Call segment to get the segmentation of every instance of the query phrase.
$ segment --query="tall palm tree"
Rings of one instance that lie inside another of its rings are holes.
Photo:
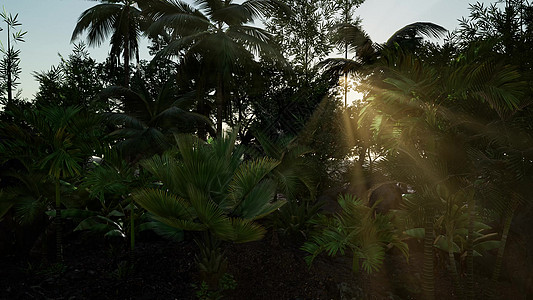
[[[71,41],[76,40],[86,29],[88,33],[87,37],[89,46],[100,46],[104,40],[111,36],[110,42],[111,48],[110,53],[110,57],[113,62],[120,62],[121,52],[124,62],[124,67],[125,77],[124,86],[129,87],[130,60],[134,55],[139,62],[139,39],[141,35],[141,30],[143,22],[142,16],[136,0],[101,0],[102,3],[86,10],[81,14],[72,35]]]
[[[151,35],[155,35],[164,31],[169,32],[174,38],[162,51],[160,55],[177,55],[184,58],[191,57],[200,57],[203,68],[210,71],[211,80],[215,82],[217,115],[216,120],[217,137],[222,134],[222,125],[227,102],[230,95],[229,84],[232,74],[240,68],[254,63],[254,56],[266,54],[279,57],[279,55],[271,45],[271,35],[261,28],[248,25],[257,17],[265,16],[271,11],[280,7],[284,7],[280,0],[248,0],[238,5],[231,0],[195,0],[196,8],[180,0],[151,0],[145,2],[142,7],[144,12],[153,22],[147,32]]]

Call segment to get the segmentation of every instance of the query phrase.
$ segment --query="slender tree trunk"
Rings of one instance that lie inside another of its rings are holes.
[[[468,234],[466,246],[467,252],[466,262],[467,266],[466,281],[466,299],[474,299],[474,292],[473,269],[473,256],[474,258],[473,249],[473,245],[474,235],[473,237],[474,230],[475,208],[475,200],[473,195],[468,198],[468,211],[469,219],[468,230]]]
[[[129,79],[130,67],[129,54],[126,54],[126,52],[129,52],[129,48],[130,47],[126,46],[124,52],[125,50],[124,61],[124,67],[125,77],[124,79],[125,87],[129,87]]]
[[[348,90],[347,81],[347,72],[345,72],[344,75],[344,105],[346,109],[347,106],[347,88]]]
[[[432,300],[435,298],[434,281],[434,264],[433,243],[434,239],[433,234],[433,214],[432,210],[430,211],[426,211],[425,222],[424,251],[422,283],[422,290],[425,300]]]
[[[123,54],[124,62],[125,81],[124,81],[126,89],[127,88],[129,88],[129,84],[130,62],[130,50],[129,46],[130,42],[129,29],[129,16],[130,12],[129,11],[129,7],[126,7],[126,15],[125,19],[127,23],[126,26],[126,32],[124,38],[124,50]]]
[[[130,267],[134,268],[133,267],[135,259],[134,249],[135,245],[135,233],[134,214],[135,216],[134,202],[133,197],[130,196],[130,251],[129,255],[130,263]]]
[[[206,104],[205,95],[205,90],[206,82],[205,75],[203,72],[198,75],[196,90],[196,112],[209,118],[209,110]],[[203,140],[207,140],[207,132],[208,132],[207,128],[208,124],[200,124],[198,128],[198,137]],[[200,69],[202,70],[205,68],[201,64]]]
[[[463,299],[464,297],[462,288],[461,283],[457,269],[454,253],[453,248],[453,232],[454,232],[453,228],[449,228],[447,225],[446,231],[448,246],[449,268],[454,281],[454,283],[456,294],[457,299]]]
[[[503,260],[503,256],[505,251],[506,243],[510,229],[515,210],[516,204],[517,203],[513,203],[508,209],[505,215],[504,225],[500,245],[498,251],[492,276],[492,283],[489,290],[489,295],[488,295],[490,299],[495,299],[496,289],[500,275]]]
[[[368,149],[366,146],[367,145],[363,142],[361,147],[362,147],[360,151],[359,150],[358,164],[362,167],[364,164],[366,156],[366,153]]]
[[[344,106],[347,107],[347,73],[345,70],[344,75]],[[345,26],[348,22],[349,15],[348,17],[349,10],[348,7],[348,3],[345,3]],[[348,42],[345,36],[345,57],[346,61],[348,57]]]
[[[63,262],[63,256],[62,233],[62,214],[61,210],[60,187],[60,181],[59,177],[55,177],[55,209],[56,215],[54,220],[56,233],[56,260],[59,264]]]
[[[7,53],[6,51],[7,59],[7,89],[8,100],[7,104],[9,105],[12,104],[13,99],[12,92],[12,84],[13,86],[12,77],[12,72],[11,74],[12,68],[12,59],[10,41],[10,27],[8,24],[7,29],[7,35],[8,33],[7,42]]]
[[[216,129],[217,133],[216,134],[218,138],[222,137],[223,130],[223,126],[224,104],[224,85],[222,73],[219,73],[217,77],[217,87],[216,96],[217,114]]]

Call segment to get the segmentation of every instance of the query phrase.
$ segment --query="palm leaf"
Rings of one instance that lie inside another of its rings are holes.
[[[240,199],[244,199],[260,181],[264,179],[275,167],[279,165],[279,161],[268,158],[262,158],[241,164],[237,170],[229,186],[229,191],[234,201],[234,206]]]
[[[410,24],[403,27],[397,31],[387,40],[386,44],[389,48],[396,43],[401,44],[404,40],[415,39],[419,36],[424,36],[434,38],[440,38],[444,36],[447,32],[447,30],[441,26],[437,25],[433,23],[425,22],[417,22]]]
[[[234,241],[238,243],[243,243],[247,242],[256,241],[262,239],[266,233],[266,230],[261,226],[257,224],[247,220],[238,219],[233,217],[231,220],[231,224],[233,228],[234,234]]]
[[[136,202],[149,212],[161,218],[174,218],[188,220],[193,220],[197,217],[195,211],[191,209],[188,203],[183,199],[164,191],[153,189],[142,189],[135,192],[132,196],[135,202]]]
[[[119,16],[122,9],[121,5],[107,3],[103,3],[88,9],[81,14],[71,37],[71,41],[76,40],[86,29],[88,32],[88,42],[90,46],[97,45],[95,46],[100,46],[105,39],[114,30],[113,26],[115,21]]]

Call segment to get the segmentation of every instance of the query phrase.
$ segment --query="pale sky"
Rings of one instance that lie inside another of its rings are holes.
[[[99,3],[97,1],[77,0],[0,0],[0,4],[11,14],[19,14],[19,20],[22,24],[21,29],[28,32],[25,38],[26,42],[16,45],[21,51],[21,65],[22,71],[19,89],[22,89],[22,97],[31,99],[38,88],[38,84],[31,73],[49,70],[52,65],[57,65],[60,60],[58,53],[66,58],[72,51],[73,46],[70,42],[71,35],[80,14],[87,9]],[[367,0],[356,12],[363,20],[363,28],[375,42],[383,42],[398,29],[408,24],[419,21],[433,22],[451,31],[458,26],[458,19],[468,15],[469,4],[476,1],[456,0]],[[89,48],[92,57],[100,62],[106,59],[109,49],[109,45],[107,41],[98,48]],[[141,47],[140,59],[150,59],[145,41]],[[0,32],[0,40],[5,43],[6,37],[6,30]],[[5,29],[5,24],[1,23],[0,27]],[[490,3],[494,1],[480,1]]]

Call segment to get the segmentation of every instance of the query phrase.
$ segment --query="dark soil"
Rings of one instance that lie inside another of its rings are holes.
[[[135,269],[128,273],[128,252],[119,247],[94,239],[76,235],[66,242],[63,266],[35,261],[31,264],[28,259],[12,256],[0,257],[0,299],[196,299],[194,285],[199,281],[194,261],[197,245],[190,241],[176,243],[152,237],[139,240],[135,253]],[[418,245],[412,245],[410,264],[398,253],[391,250],[381,271],[369,275],[362,273],[355,275],[351,270],[351,257],[319,257],[309,269],[304,260],[305,254],[299,248],[301,244],[282,237],[277,240],[268,235],[264,240],[245,244],[223,244],[224,250],[229,262],[228,273],[232,274],[237,283],[236,289],[224,292],[224,299],[421,299],[420,285],[422,262],[422,253],[416,249]],[[454,299],[453,286],[449,277],[443,267],[436,264],[436,299]],[[525,295],[516,285],[503,281],[497,292],[501,299],[526,299]],[[490,280],[481,275],[476,278],[476,299],[484,299],[483,293],[490,285]]]

